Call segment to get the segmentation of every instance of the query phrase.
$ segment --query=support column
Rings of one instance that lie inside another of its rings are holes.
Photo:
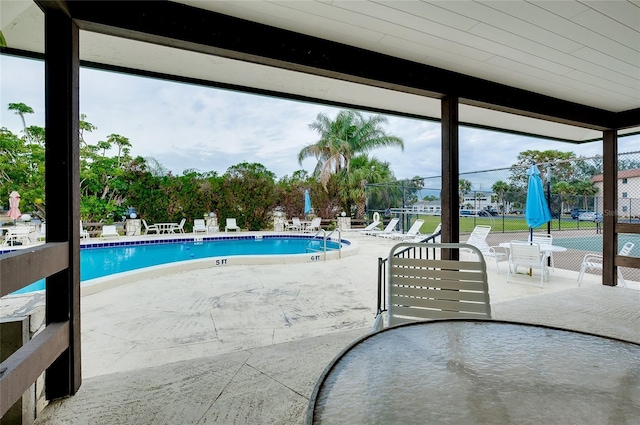
[[[618,249],[618,237],[616,228],[617,220],[617,212],[618,190],[617,186],[618,178],[618,163],[617,165],[618,154],[617,131],[612,129],[603,131],[603,234],[603,259],[602,282],[604,285],[617,286],[617,273],[615,263],[615,259]]]
[[[458,98],[453,96],[446,96],[441,101],[442,165],[442,193],[441,197],[442,205],[441,221],[442,225],[441,241],[447,243],[459,243],[459,201],[458,192],[459,170],[459,123]],[[443,258],[458,259],[460,253],[456,252],[442,252]]]
[[[46,371],[46,393],[48,399],[55,399],[75,394],[81,385],[80,326],[80,285],[79,266],[80,262],[79,187],[79,31],[77,26],[66,12],[63,3],[53,2],[40,2],[45,14],[45,116],[46,132],[45,155],[45,188],[47,221],[55,225],[47,226],[47,242],[69,242],[69,268],[46,278],[46,325],[69,320],[70,346]]]

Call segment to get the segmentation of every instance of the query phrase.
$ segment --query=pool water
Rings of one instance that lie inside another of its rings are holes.
[[[228,240],[217,240],[198,242],[156,243],[152,244],[120,245],[96,248],[82,248],[80,254],[80,281],[84,281],[124,272],[170,263],[222,256],[303,254],[308,252],[308,247],[317,252],[321,247],[322,241],[309,238],[294,238],[280,237],[256,239],[248,238]],[[44,279],[25,287],[13,294],[26,293],[45,289],[45,283]],[[335,250],[339,248],[339,243],[327,241],[327,250]]]

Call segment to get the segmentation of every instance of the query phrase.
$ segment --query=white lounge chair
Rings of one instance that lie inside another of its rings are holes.
[[[363,229],[360,230],[360,233],[365,233],[369,231],[376,230],[380,230],[379,227],[381,223],[380,221],[374,221],[371,223]]]
[[[156,224],[148,225],[146,221],[146,220],[143,219],[141,220],[145,229],[144,234],[148,234],[151,232],[159,233],[159,230]]]
[[[435,248],[464,249],[477,253],[477,261],[442,260],[438,258],[410,258],[395,255],[400,252],[407,252],[407,248],[422,248],[424,244],[401,242],[392,248],[388,258],[387,291],[386,307],[387,311],[385,321],[382,312],[377,316],[372,331],[382,330],[386,320],[386,326],[390,326],[418,320],[454,318],[491,318],[491,310],[486,265],[483,257],[476,247],[464,244],[438,243],[428,245]]]
[[[512,275],[517,273],[518,267],[524,267],[528,269],[540,269],[540,288],[542,288],[544,280],[548,280],[548,270],[546,266],[546,256],[540,249],[540,245],[533,242],[513,241],[510,243],[509,266],[507,276],[507,283],[513,282]]]
[[[414,238],[410,239],[404,239],[403,242],[411,242],[416,243],[421,242],[428,238],[431,238],[433,235],[432,242],[438,243],[441,241],[439,235],[441,231],[442,224],[438,222],[438,224],[432,233],[428,235],[417,233],[417,234]]]
[[[204,219],[194,219],[193,232],[194,234],[199,232],[203,232],[208,234],[208,229],[207,227]]]
[[[35,228],[32,230],[30,226],[23,226],[19,225],[19,226],[8,229],[3,242],[3,245],[8,245],[13,246],[17,244],[24,245],[31,243],[30,236],[31,231],[35,232]]]
[[[230,230],[239,231],[242,229],[237,225],[236,218],[228,218],[226,219],[225,232],[227,232]]]
[[[363,234],[370,235],[388,234],[394,232],[395,228],[399,221],[399,218],[394,218],[390,220],[390,221],[387,225],[384,230],[373,229],[368,231],[363,231]]]
[[[508,261],[509,257],[507,249],[499,246],[489,246],[486,241],[486,238],[491,230],[491,226],[481,225],[477,225],[474,229],[465,243],[472,245],[479,249],[485,258],[491,258],[495,260],[497,271],[500,275],[499,263]]]
[[[416,219],[416,220],[409,229],[406,234],[399,233],[379,234],[378,236],[385,238],[396,240],[402,240],[415,239],[420,233],[419,231],[424,223],[424,219]]]
[[[115,225],[104,225],[101,232],[100,237],[101,238],[115,237],[117,238],[120,236],[117,230]]]
[[[586,254],[583,259],[581,266],[580,272],[578,277],[579,285],[580,286],[585,272],[588,270],[602,270],[603,266],[603,256],[600,254]],[[620,250],[618,255],[627,256],[630,254],[634,247],[634,243],[628,241]],[[626,282],[623,277],[621,272],[620,267],[617,267],[618,280],[622,282],[623,286],[626,287]]]

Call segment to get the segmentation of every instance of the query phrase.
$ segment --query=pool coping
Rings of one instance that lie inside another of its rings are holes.
[[[266,255],[233,255],[184,260],[110,275],[81,282],[81,296],[90,295],[105,290],[143,279],[191,270],[238,265],[255,265],[300,263],[332,260],[357,254],[359,250],[357,242],[352,239],[346,239],[341,236],[340,241],[343,246],[340,250],[313,253]],[[322,238],[309,234],[282,232],[244,232],[236,234],[198,234],[188,233],[132,236],[122,236],[117,239],[113,238],[100,240],[81,240],[81,249],[94,249],[108,247],[145,245],[152,244],[164,244],[186,242],[202,242],[218,240],[249,240],[283,238],[322,240]],[[31,246],[30,245],[7,251],[0,251],[0,254]],[[331,238],[332,242],[337,242],[337,238]]]

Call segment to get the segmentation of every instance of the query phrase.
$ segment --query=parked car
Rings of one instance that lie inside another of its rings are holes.
[[[571,211],[571,215],[572,219],[578,219],[578,216],[583,213],[587,212],[591,212],[589,210],[585,209],[573,208]]]
[[[581,213],[578,217],[578,221],[583,221],[602,222],[602,214],[590,211],[589,211]]]

